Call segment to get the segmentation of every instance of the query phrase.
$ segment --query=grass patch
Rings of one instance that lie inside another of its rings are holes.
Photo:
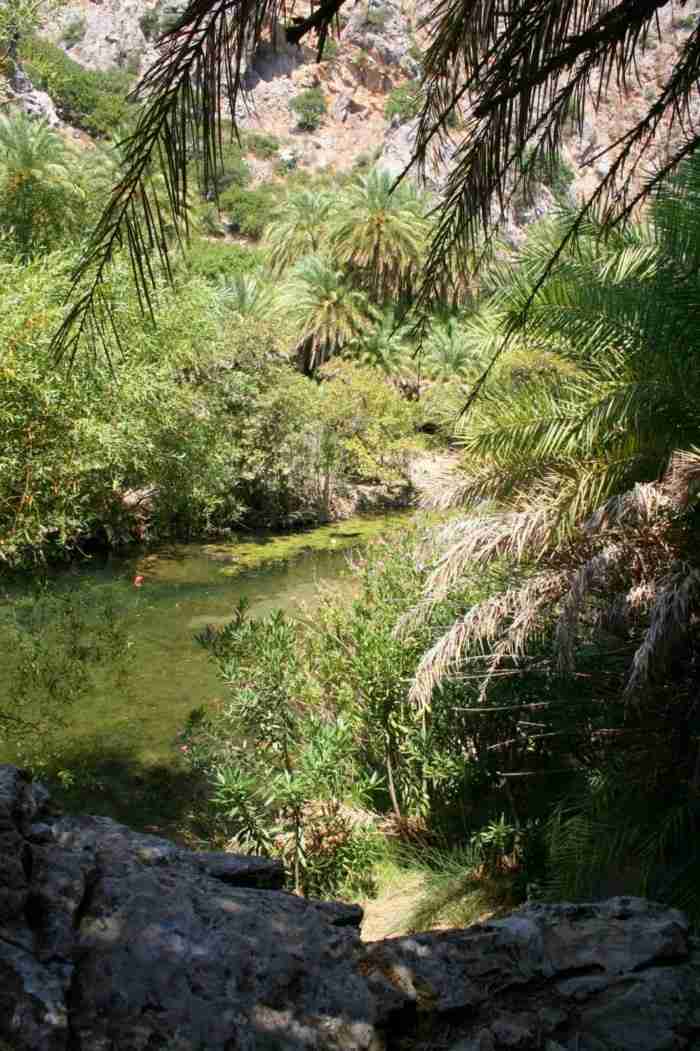
[[[280,148],[279,140],[274,136],[263,133],[254,132],[250,132],[245,135],[244,142],[246,150],[258,158],[267,160],[276,157]]]
[[[77,16],[67,23],[62,34],[62,42],[66,48],[70,48],[81,42],[85,36],[87,28],[87,24],[86,19],[82,16]]]

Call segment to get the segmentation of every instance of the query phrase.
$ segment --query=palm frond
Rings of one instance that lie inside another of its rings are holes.
[[[431,157],[444,157],[451,144],[446,118],[459,106],[466,119],[468,134],[456,149],[440,209],[438,226],[430,252],[422,296],[428,297],[445,260],[457,246],[474,247],[485,230],[491,230],[515,193],[528,193],[538,167],[554,168],[565,128],[573,116],[581,126],[586,100],[592,97],[596,107],[613,79],[623,91],[638,77],[634,56],[656,30],[656,16],[667,0],[620,0],[612,5],[599,0],[575,0],[560,4],[539,3],[524,5],[513,0],[497,6],[483,0],[465,4],[460,0],[441,0],[425,17],[432,41],[424,59],[424,106],[417,133],[417,160],[423,167]],[[609,170],[580,213],[577,226],[597,203],[604,202],[608,223],[630,214],[637,201],[652,191],[694,147],[698,137],[689,130],[661,168],[646,179],[640,191],[630,192],[630,180],[638,154],[648,145],[664,119],[682,128],[700,70],[700,30],[692,31],[671,71],[645,113],[613,145]],[[533,148],[538,164],[522,164],[525,149]]]
[[[611,544],[584,562],[572,575],[567,592],[563,599],[555,630],[555,650],[560,674],[573,673],[575,665],[575,651],[580,616],[592,589],[610,588],[610,577],[619,573],[624,558],[629,558],[629,546],[621,544]]]
[[[629,698],[645,689],[666,670],[667,662],[676,644],[684,638],[689,628],[690,614],[696,610],[700,591],[700,571],[682,562],[659,585],[652,607],[648,626],[641,644],[635,652],[630,673],[625,688],[625,695]]]
[[[471,651],[481,656],[484,664],[484,676],[482,694],[496,671],[505,660],[522,657],[527,643],[543,626],[543,617],[566,588],[567,574],[559,571],[545,571],[529,578],[522,585],[509,588],[477,604],[456,620],[450,627],[423,656],[417,668],[408,698],[421,708],[428,707],[434,689],[450,675],[458,670],[466,653]]]
[[[188,235],[188,162],[195,156],[198,161],[198,178],[203,186],[216,186],[216,176],[223,165],[223,148],[227,119],[231,122],[230,134],[237,135],[238,114],[246,96],[245,76],[250,58],[265,35],[279,42],[278,30],[293,14],[293,4],[278,0],[192,0],[173,28],[160,39],[158,57],[139,84],[133,96],[142,103],[135,129],[119,144],[124,154],[124,172],[112,188],[110,198],[74,274],[68,312],[52,343],[55,354],[73,357],[84,338],[93,346],[119,344],[119,336],[111,324],[108,270],[118,252],[127,251],[143,311],[152,313],[160,266],[171,279],[171,261],[166,228],[173,225],[178,243]],[[320,48],[343,0],[325,0],[309,15],[286,23],[283,39],[295,46],[311,31],[318,34]],[[163,171],[167,203],[163,206],[151,183],[156,167]]]

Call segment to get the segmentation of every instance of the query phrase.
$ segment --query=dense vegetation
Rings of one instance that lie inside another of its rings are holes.
[[[363,591],[350,606],[330,599],[311,629],[275,619],[254,628],[266,653],[281,634],[296,655],[291,677],[258,678],[244,659],[250,630],[244,617],[204,638],[232,691],[220,714],[191,723],[192,758],[213,782],[212,813],[229,835],[254,841],[257,849],[290,851],[299,885],[313,889],[319,859],[329,888],[329,843],[338,845],[336,889],[348,886],[348,850],[363,874],[375,842],[368,838],[365,810],[383,814],[382,831],[413,844],[413,858],[433,872],[414,922],[469,916],[531,896],[582,897],[618,892],[645,893],[699,913],[697,833],[700,799],[700,714],[697,703],[698,524],[697,383],[691,318],[698,293],[700,163],[694,158],[658,196],[646,220],[604,240],[595,221],[582,228],[543,287],[538,281],[569,221],[567,214],[532,231],[522,252],[501,255],[484,284],[493,288],[459,331],[462,351],[484,362],[510,336],[473,409],[456,424],[463,465],[448,485],[435,488],[435,505],[469,508],[438,530],[372,551],[357,567]],[[265,711],[283,737],[264,727],[258,751],[290,794],[259,793],[261,782],[232,742],[251,712]],[[255,822],[279,830],[279,840],[265,843],[255,832]]]
[[[128,280],[126,261],[115,272],[109,297],[117,334],[111,361],[78,359],[70,369],[58,368],[49,345],[60,319],[83,229],[94,214],[97,196],[120,174],[121,151],[108,145],[79,155],[43,125],[18,117],[0,119],[2,141],[0,227],[3,237],[1,408],[4,441],[0,477],[1,559],[11,566],[72,550],[91,537],[114,545],[127,540],[223,532],[239,522],[283,526],[330,518],[337,499],[353,484],[401,481],[418,443],[419,410],[402,395],[373,349],[384,299],[418,263],[423,222],[417,196],[403,212],[392,204],[396,217],[372,266],[372,225],[389,196],[369,200],[360,227],[346,222],[360,195],[374,193],[377,174],[349,186],[333,211],[329,193],[290,188],[282,207],[270,187],[265,216],[269,230],[260,249],[196,235],[191,252],[180,261],[174,290],[163,279],[153,319],[144,317]],[[263,188],[247,191],[241,149],[233,149],[223,179],[239,192],[261,195]],[[211,205],[192,197],[192,225],[202,228]],[[339,271],[340,259],[356,263],[356,276]],[[250,224],[247,198],[239,199],[244,218]],[[229,205],[228,189],[221,191],[221,213]],[[250,151],[271,148],[257,137]],[[339,360],[319,370],[334,355]]]
[[[241,522],[285,526],[330,518],[346,488],[406,478],[407,461],[428,429],[460,450],[460,469],[447,485],[435,485],[433,505],[448,517],[439,529],[424,523],[356,560],[358,594],[348,601],[328,595],[312,625],[278,615],[253,621],[242,606],[229,626],[200,634],[227,688],[218,710],[193,712],[180,746],[205,794],[188,833],[285,857],[296,889],[313,894],[367,893],[373,865],[391,840],[432,873],[416,923],[509,905],[528,896],[575,897],[637,890],[700,912],[697,843],[700,797],[697,622],[700,570],[697,559],[698,427],[694,334],[700,264],[700,165],[695,157],[658,194],[645,219],[607,236],[593,211],[584,224],[565,213],[570,172],[546,167],[563,213],[532,230],[519,253],[500,246],[476,288],[466,254],[450,242],[435,271],[430,308],[418,295],[435,228],[430,197],[374,168],[342,178],[277,172],[274,181],[254,185],[246,154],[274,158],[280,144],[261,135],[225,148],[218,170],[184,202],[194,234],[190,253],[176,262],[172,286],[154,262],[152,315],[143,310],[120,252],[101,290],[104,357],[58,366],[51,347],[86,227],[129,165],[113,143],[80,155],[47,129],[18,116],[0,119],[0,427],[0,561],[11,568],[79,551],[84,544],[223,534]],[[123,661],[124,643],[109,605],[99,608],[88,649],[82,611],[50,600],[39,618],[48,633],[36,653],[18,622],[13,707],[0,716],[9,733],[31,730],[21,706],[51,712],[88,694],[93,663]],[[73,121],[103,136],[129,117],[121,81],[82,77],[64,56],[29,39],[24,60]],[[154,164],[149,171],[151,198],[135,198],[134,209],[168,197],[167,175]],[[294,109],[307,129],[323,117],[322,99],[305,96]],[[415,100],[408,89],[389,100],[392,116],[413,116]],[[543,178],[541,156],[521,157],[525,178]],[[479,396],[463,416],[455,414],[479,376]],[[174,244],[175,227],[160,229]]]

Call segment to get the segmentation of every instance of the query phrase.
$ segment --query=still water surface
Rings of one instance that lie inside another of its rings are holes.
[[[82,583],[111,588],[132,640],[127,683],[117,688],[111,683],[99,684],[87,700],[71,710],[67,728],[56,739],[67,764],[99,756],[101,763],[130,761],[142,767],[172,763],[178,734],[192,708],[213,703],[221,696],[221,686],[204,650],[193,642],[193,636],[207,624],[224,624],[242,596],[247,597],[252,615],[263,616],[279,607],[292,615],[307,615],[316,601],[319,583],[348,592],[355,586],[348,568],[348,553],[378,536],[385,535],[407,520],[403,513],[368,519],[353,519],[300,534],[239,537],[232,543],[176,545],[131,557],[92,561],[59,574],[58,587],[80,587]],[[26,600],[27,590],[20,587],[5,592],[5,605]],[[134,587],[134,578],[143,577],[142,586]]]

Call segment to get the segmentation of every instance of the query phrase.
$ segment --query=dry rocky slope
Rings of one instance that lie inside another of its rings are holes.
[[[395,172],[402,170],[411,157],[415,140],[416,121],[385,120],[384,105],[391,89],[419,76],[418,56],[427,39],[420,20],[432,5],[426,0],[358,0],[343,7],[344,22],[338,39],[331,46],[335,54],[318,64],[313,48],[266,44],[250,56],[246,85],[248,92],[239,114],[241,126],[276,135],[283,143],[283,154],[294,163],[311,170],[328,167],[340,171],[350,168],[360,156],[377,160],[381,166]],[[609,168],[611,157],[599,154],[645,112],[665,79],[700,13],[700,0],[691,0],[682,10],[669,2],[659,13],[660,39],[636,55],[639,83],[632,81],[624,93],[613,82],[603,86],[597,112],[590,104],[580,134],[571,127],[562,156],[573,173],[572,198],[592,191]],[[183,0],[68,0],[44,32],[84,66],[96,69],[130,68],[143,73],[157,56],[155,37],[143,17],[149,14],[163,25],[186,6]],[[300,90],[320,85],[328,106],[328,114],[315,132],[298,131],[288,103]],[[517,243],[528,224],[550,210],[555,200],[546,186],[530,201],[517,203],[504,219],[506,237]],[[666,156],[670,140],[680,133],[662,126],[636,172],[639,179]],[[251,160],[256,180],[274,177],[275,161]],[[67,26],[80,23],[83,36],[69,48],[65,43]],[[27,109],[39,114],[47,99],[26,94]],[[429,183],[438,189],[445,170],[432,170]],[[700,104],[691,104],[690,125],[700,121]],[[48,120],[54,120],[49,99],[45,107]],[[456,146],[464,132],[454,132]],[[594,95],[598,93],[598,82],[592,84]]]
[[[700,945],[691,938],[683,914],[639,899],[620,898],[587,905],[532,905],[503,919],[466,928],[362,943],[357,930],[362,911],[356,906],[303,900],[281,889],[282,873],[275,861],[222,854],[188,852],[163,839],[136,833],[106,818],[65,816],[53,811],[47,791],[14,766],[0,766],[0,1041],[19,1051],[322,1051],[379,1051],[440,1048],[456,1051],[494,1051],[505,1048],[581,1051],[659,1051],[700,1049]]]

